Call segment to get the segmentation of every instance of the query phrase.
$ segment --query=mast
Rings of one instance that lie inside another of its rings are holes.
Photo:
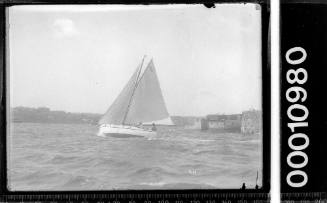
[[[129,100],[126,112],[123,119],[122,123],[124,126],[125,122],[125,121],[127,117],[131,103],[136,89],[139,81],[139,79],[142,69],[145,57],[147,56],[145,54],[142,60],[141,66],[137,75],[137,76],[134,87],[132,93],[132,94]]]

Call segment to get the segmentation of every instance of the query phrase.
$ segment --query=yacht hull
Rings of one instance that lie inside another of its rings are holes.
[[[104,124],[106,125],[101,125],[99,129],[98,136],[108,136],[120,138],[137,137],[148,137],[155,136],[157,132],[149,130],[132,126],[122,125],[112,125]]]

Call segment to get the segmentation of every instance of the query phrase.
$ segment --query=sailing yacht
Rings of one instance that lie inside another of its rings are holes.
[[[147,137],[156,135],[156,131],[151,131],[153,130],[142,128],[140,124],[173,125],[173,123],[170,117],[167,109],[164,100],[160,87],[154,64],[152,59],[145,65],[145,56],[140,64],[136,69],[134,73],[126,85],[111,105],[107,111],[99,121],[100,126],[98,135],[101,136],[125,137],[136,136],[142,136]]]

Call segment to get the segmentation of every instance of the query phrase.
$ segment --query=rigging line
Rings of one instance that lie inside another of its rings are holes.
[[[149,67],[149,64],[154,62],[153,61],[152,59],[151,59],[147,66],[143,72],[143,73],[139,80],[137,81],[141,81],[143,77],[145,72],[146,72]],[[138,82],[136,85],[136,89],[139,84]]]
[[[142,60],[141,66],[137,75],[137,76],[134,87],[132,93],[132,94],[129,101],[126,112],[124,116],[124,118],[122,122],[122,125],[126,124],[125,123],[125,121],[127,117],[130,107],[135,91],[138,85],[139,79],[139,77],[141,73],[145,57],[147,56],[145,54]]]

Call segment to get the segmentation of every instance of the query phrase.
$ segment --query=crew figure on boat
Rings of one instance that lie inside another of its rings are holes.
[[[143,126],[142,122],[139,122],[136,126],[136,127],[143,128]]]
[[[157,131],[157,129],[155,123],[152,123],[152,127],[151,130],[153,131]]]

